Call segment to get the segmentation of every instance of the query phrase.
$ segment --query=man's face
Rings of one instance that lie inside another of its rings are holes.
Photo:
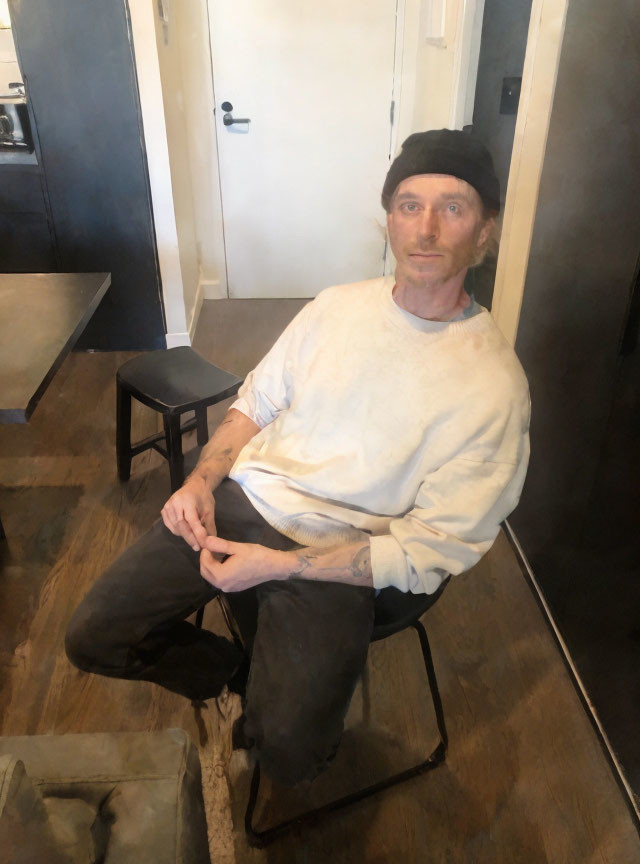
[[[403,278],[413,285],[436,285],[446,282],[471,264],[478,250],[488,238],[492,220],[483,223],[482,203],[478,193],[468,182],[452,176],[439,174],[423,174],[409,177],[400,183],[392,198],[387,220],[390,244],[397,262],[396,279]]]

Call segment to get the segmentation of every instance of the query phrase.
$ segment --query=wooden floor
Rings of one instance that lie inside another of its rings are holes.
[[[230,725],[239,712],[238,696],[210,702],[199,723],[189,702],[149,684],[109,680],[72,669],[63,652],[64,626],[77,602],[105,566],[155,519],[169,491],[168,470],[159,455],[147,452],[135,460],[131,482],[120,486],[115,475],[115,370],[131,354],[71,354],[46,393],[28,426],[0,427],[0,509],[9,540],[0,545],[3,567],[0,582],[0,732],[5,735],[185,728],[199,745],[214,864],[245,862],[379,864],[438,862],[445,864],[538,864],[635,864],[640,861],[640,838],[557,650],[507,542],[501,534],[489,555],[470,572],[453,580],[440,600],[426,616],[449,729],[450,747],[446,763],[433,772],[368,801],[314,829],[281,838],[265,850],[250,850],[244,839],[242,820],[250,771],[245,752],[230,752]],[[264,818],[361,782],[373,782],[389,770],[401,770],[431,748],[435,734],[417,640],[410,631],[372,646],[364,687],[359,687],[350,710],[343,748],[329,773],[294,796],[266,789]],[[240,374],[247,373],[300,305],[299,301],[207,301],[195,341],[202,354]],[[140,437],[158,428],[156,415],[142,407],[133,416]],[[224,630],[213,609],[207,612],[209,626]],[[209,412],[212,426],[223,406]]]

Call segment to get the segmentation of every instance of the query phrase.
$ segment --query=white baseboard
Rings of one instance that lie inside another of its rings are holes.
[[[183,346],[191,346],[191,340],[188,332],[169,333],[165,334],[166,338],[167,349]]]
[[[201,281],[201,285],[203,290],[203,296],[205,300],[216,299],[227,299],[227,293],[224,287],[221,285],[220,280],[212,280],[208,281]]]
[[[226,299],[226,295],[221,286],[219,280],[206,281],[201,279],[199,282],[190,321],[188,327],[188,331],[169,333],[166,334],[166,338],[167,348],[192,345],[198,321],[202,308],[203,303],[205,299]]]

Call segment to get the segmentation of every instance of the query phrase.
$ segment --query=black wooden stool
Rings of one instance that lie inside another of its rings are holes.
[[[166,350],[145,353],[123,364],[117,372],[117,426],[116,443],[118,475],[123,482],[129,479],[132,457],[152,447],[169,461],[172,493],[181,486],[184,478],[181,434],[196,428],[198,445],[204,446],[208,440],[207,407],[236,394],[242,382],[237,376],[210,363],[189,347],[183,346]],[[164,431],[146,438],[136,444],[131,444],[131,396],[163,415]],[[195,417],[181,427],[181,414],[195,410]],[[159,442],[165,441],[164,448]]]
[[[419,640],[437,725],[441,740],[427,758],[416,765],[370,786],[267,828],[257,829],[252,822],[257,801],[260,783],[260,763],[256,762],[254,769],[245,817],[245,829],[250,845],[263,848],[278,835],[291,827],[314,822],[320,817],[355,803],[397,784],[407,781],[436,767],[444,762],[448,741],[443,709],[427,634],[420,618],[439,598],[449,581],[449,576],[432,595],[404,593],[393,587],[383,589],[376,598],[374,624],[370,642],[379,641],[410,627],[416,631]],[[215,598],[220,602],[226,623],[237,646],[243,648],[242,637],[234,623],[228,601],[222,593]],[[198,627],[203,622],[200,610]]]

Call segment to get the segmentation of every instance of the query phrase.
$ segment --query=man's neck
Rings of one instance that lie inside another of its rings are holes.
[[[458,317],[471,303],[471,299],[464,289],[464,283],[467,267],[452,279],[445,283],[431,284],[406,278],[396,270],[396,283],[393,290],[393,298],[399,307],[425,320],[448,321]]]

